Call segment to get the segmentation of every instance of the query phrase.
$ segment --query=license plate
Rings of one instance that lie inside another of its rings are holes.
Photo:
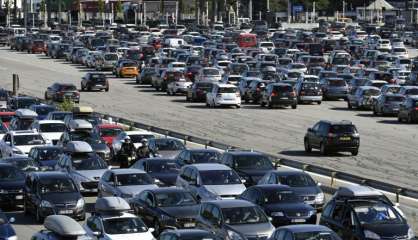
[[[190,228],[195,227],[195,223],[185,223],[184,226],[186,228]]]
[[[14,197],[16,198],[14,199],[18,200],[22,200],[23,199],[23,195],[18,195]]]
[[[73,212],[73,210],[61,210],[60,209],[59,214],[72,214]]]
[[[345,141],[350,141],[351,139],[351,137],[340,137],[340,140]]]
[[[287,100],[289,98],[287,97],[282,97],[279,99]]]
[[[67,93],[69,94],[65,94],[65,96],[70,97],[74,96],[73,95],[72,93]]]
[[[303,223],[307,221],[304,219],[292,219],[291,222],[296,223]]]

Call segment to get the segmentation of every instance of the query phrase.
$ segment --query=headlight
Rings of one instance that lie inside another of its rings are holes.
[[[283,217],[284,215],[284,213],[282,212],[272,212],[271,215],[273,217]]]
[[[315,202],[317,203],[321,203],[324,202],[324,193],[320,192],[322,193],[318,193],[315,198]]]
[[[315,215],[316,214],[316,210],[310,210],[308,214],[310,216]]]
[[[76,208],[83,208],[85,203],[84,199],[82,198],[81,198],[77,201]]]
[[[369,239],[373,239],[380,240],[380,236],[373,232],[368,230],[366,230],[364,231],[365,237],[365,238]]]
[[[42,199],[40,206],[43,208],[52,208],[53,207],[51,203],[47,201],[43,200]]]
[[[414,239],[415,238],[415,234],[413,230],[411,229],[413,228],[409,228],[408,231],[408,239]]]
[[[243,238],[237,233],[233,231],[229,230],[227,230],[229,240],[243,240]]]

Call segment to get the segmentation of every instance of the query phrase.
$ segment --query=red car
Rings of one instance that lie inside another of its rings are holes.
[[[105,141],[108,146],[110,147],[112,143],[114,138],[120,133],[124,131],[124,128],[116,124],[101,124],[97,126],[94,128],[93,133],[97,134],[101,139]]]
[[[31,45],[28,50],[28,53],[44,53],[46,50],[45,42],[42,40],[33,40],[31,43]]]
[[[11,120],[15,115],[15,112],[0,112],[0,121],[7,127],[8,127]]]

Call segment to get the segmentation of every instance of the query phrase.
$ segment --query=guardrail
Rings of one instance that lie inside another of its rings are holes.
[[[335,190],[334,185],[336,179],[340,180],[369,186],[379,190],[392,193],[396,195],[396,202],[399,202],[399,197],[402,196],[412,198],[418,200],[418,191],[413,189],[405,188],[395,185],[343,172],[319,166],[304,163],[300,161],[283,158],[276,155],[268,154],[265,155],[269,156],[276,165],[281,165],[329,177],[331,180],[330,187],[322,186],[323,190],[332,194]],[[111,118],[115,121],[130,126],[154,132],[158,134],[183,140],[185,142],[191,142],[203,145],[206,147],[211,147],[223,150],[234,149],[241,149],[240,147],[234,146],[189,135],[153,126],[106,114],[101,114],[105,120]]]

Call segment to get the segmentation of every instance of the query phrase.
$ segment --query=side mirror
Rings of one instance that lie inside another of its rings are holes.
[[[151,233],[155,232],[155,229],[153,228],[149,228],[149,230]]]
[[[11,142],[9,141],[7,141],[4,143],[10,146],[11,144]]]
[[[312,128],[308,128],[308,132],[313,132],[313,129]]]
[[[9,220],[10,223],[14,223],[15,222],[15,218],[13,217],[12,216]]]
[[[158,179],[154,179],[154,183],[158,185],[159,184],[162,182]]]
[[[247,182],[245,179],[241,179],[241,183],[244,184]]]

